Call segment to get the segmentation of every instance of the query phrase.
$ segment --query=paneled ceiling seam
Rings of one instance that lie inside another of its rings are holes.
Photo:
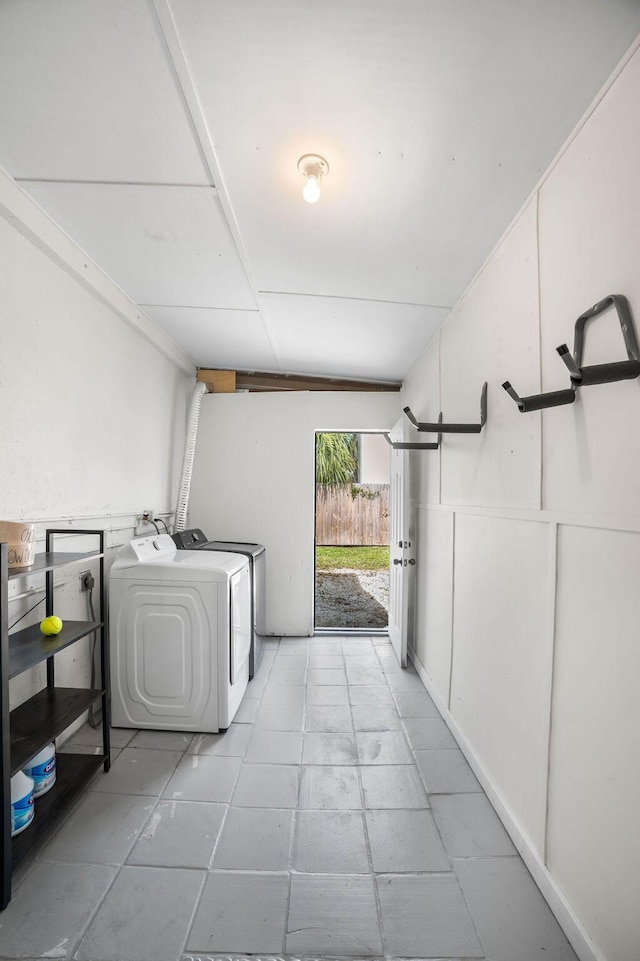
[[[259,314],[260,312],[257,307],[253,309],[249,308],[235,307],[220,307],[208,305],[197,305],[154,303],[145,302],[138,305],[142,308],[168,308],[182,310],[202,310],[214,312],[215,311],[223,311],[226,313],[230,312]]]
[[[371,303],[386,304],[394,306],[402,306],[424,308],[442,310],[451,310],[451,305],[439,305],[415,302],[384,299],[347,296],[306,292],[287,291],[269,290],[261,289],[257,292],[261,294],[288,297],[305,297],[322,299],[327,300],[352,301],[360,303]]]
[[[102,180],[32,177],[14,177],[16,183],[35,184],[48,184],[94,186],[123,186],[196,189],[205,190],[214,196],[220,196],[217,188],[210,184],[202,184],[179,182],[147,181],[133,180]]]
[[[242,239],[241,232],[228,196],[224,180],[218,163],[212,138],[207,125],[170,5],[169,0],[152,0],[152,4],[158,23],[187,113],[193,126],[203,159],[213,184],[217,187],[218,198],[223,212],[227,228],[237,252],[241,265],[257,307],[262,325],[277,368],[282,369],[276,349],[273,336],[263,312],[260,308],[257,286]]]

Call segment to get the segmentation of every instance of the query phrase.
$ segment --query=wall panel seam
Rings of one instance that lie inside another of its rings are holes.
[[[438,407],[441,412],[442,409],[442,353],[441,346],[442,342],[441,329],[438,333],[438,396],[439,402]],[[437,453],[438,459],[438,502],[442,504],[442,443]]]
[[[540,191],[538,190],[535,196],[535,210],[536,228],[535,232],[536,252],[536,281],[537,303],[537,314],[536,318],[538,337],[538,364],[539,390],[543,391],[542,339],[542,308],[541,285],[540,230]],[[544,417],[541,410],[538,414],[539,420],[538,479],[539,483],[538,496],[538,506],[541,511],[543,506],[544,436]]]
[[[452,533],[452,550],[451,573],[451,624],[449,682],[448,688],[447,707],[451,711],[451,702],[453,679],[454,649],[454,629],[455,607],[455,576],[456,532],[456,516],[454,511],[451,515]]]
[[[549,677],[546,758],[545,787],[545,799],[542,853],[543,864],[548,867],[548,831],[550,804],[551,757],[553,728],[553,709],[556,657],[556,617],[558,593],[558,524],[552,522],[549,527],[549,619],[548,623],[549,637]]]
[[[635,533],[640,533],[640,516],[636,516],[574,514],[562,511],[525,509],[517,509],[445,504],[430,504],[422,502],[415,505],[418,510],[442,512],[476,516],[499,519],[559,525],[569,527],[584,527],[596,530],[608,530]]]

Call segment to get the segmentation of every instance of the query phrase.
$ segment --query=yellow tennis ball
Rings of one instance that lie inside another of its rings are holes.
[[[41,621],[40,626],[41,632],[45,635],[53,635],[59,633],[63,626],[62,620],[56,616],[49,616]]]

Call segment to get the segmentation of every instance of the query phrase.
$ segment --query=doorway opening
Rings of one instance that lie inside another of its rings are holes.
[[[389,510],[390,448],[382,435],[374,433],[334,432],[315,432],[315,572],[314,627],[315,632],[354,632],[369,633],[386,632],[388,623],[389,575]]]

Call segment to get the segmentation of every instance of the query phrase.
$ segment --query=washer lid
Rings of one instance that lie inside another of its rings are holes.
[[[208,552],[201,550],[197,551],[177,551],[170,565],[174,570],[179,569],[194,575],[202,571],[202,579],[207,579],[212,572],[218,572],[222,575],[229,576],[249,566],[248,558],[240,554],[228,552]]]
[[[244,555],[224,552],[178,551],[170,535],[163,534],[137,539],[123,546],[113,564],[110,573],[110,578],[134,578],[143,580],[172,581],[202,581],[225,580],[238,571],[248,566],[248,560]]]
[[[265,547],[260,544],[248,542],[216,541],[208,541],[201,549],[204,550],[212,550],[227,551],[245,554],[247,556],[257,557],[265,552]]]

